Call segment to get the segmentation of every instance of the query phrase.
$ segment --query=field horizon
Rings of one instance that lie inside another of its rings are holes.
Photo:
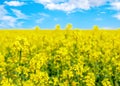
[[[101,30],[97,27],[96,26],[91,30],[74,30],[73,31],[71,27],[68,28],[68,27],[64,30],[60,30],[60,28],[58,25],[55,30],[41,30],[38,26],[33,30],[0,30],[0,85],[3,86],[119,86],[120,82],[120,62],[119,64],[120,56],[120,40],[119,42],[120,36],[120,30]]]

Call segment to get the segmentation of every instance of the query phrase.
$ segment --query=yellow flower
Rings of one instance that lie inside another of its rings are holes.
[[[102,85],[105,86],[112,86],[108,78],[106,78],[102,81]]]
[[[83,81],[87,83],[85,84],[88,86],[95,86],[95,77],[94,73],[88,73],[86,77],[85,75],[85,81]]]
[[[23,82],[23,86],[34,86],[34,83],[32,81],[28,80],[28,81]]]

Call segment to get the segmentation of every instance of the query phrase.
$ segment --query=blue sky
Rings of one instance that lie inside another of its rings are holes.
[[[95,25],[98,25],[99,27],[108,29],[119,28],[120,26],[120,0],[0,0],[0,28],[32,28],[36,26],[37,25],[41,27],[42,28],[54,28],[56,24],[60,24],[63,29],[65,27],[67,23],[69,23],[73,24],[73,27],[76,28],[92,28],[94,24]]]

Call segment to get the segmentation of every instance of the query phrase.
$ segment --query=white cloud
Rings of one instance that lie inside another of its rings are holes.
[[[40,13],[33,14],[32,16],[37,24],[43,23],[42,22],[50,17],[50,15],[46,13],[42,12],[38,12]]]
[[[120,13],[116,14],[112,17],[118,18],[116,19],[120,20]]]
[[[0,8],[0,16],[6,15],[8,13],[6,9],[5,10],[3,5],[1,5]]]
[[[21,22],[17,22],[17,26],[19,27],[23,27],[21,26],[25,23],[23,21]]]
[[[120,20],[120,0],[113,0],[115,1],[111,2],[110,6],[111,4],[111,8],[109,9],[117,11],[118,13],[112,16],[115,18],[119,20]]]
[[[5,9],[3,5],[1,5],[0,8],[0,27],[14,27],[15,25],[15,23],[17,19],[13,17],[8,15],[8,11]]]
[[[116,2],[112,2],[111,5],[112,9],[120,11],[120,1],[114,1]]]
[[[5,25],[7,25],[11,27],[14,27],[17,19],[11,16],[3,16],[1,19],[5,27]]]
[[[45,19],[46,18],[40,18],[36,20],[37,25],[38,24],[42,23]]]
[[[104,5],[107,1],[111,1],[109,0],[35,0],[36,3],[39,3],[44,5],[45,7],[46,8],[52,10],[61,10],[66,12],[70,12],[76,10],[77,9],[88,10],[92,7]]]
[[[24,2],[17,1],[13,0],[15,1],[7,1],[3,2],[7,5],[12,6],[21,6],[25,4]]]
[[[52,3],[52,0],[35,0],[35,2],[43,4]]]
[[[45,17],[49,17],[49,15],[45,13],[39,13],[40,16]]]
[[[100,27],[100,29],[107,30],[113,30],[117,29],[113,27],[109,27],[105,26],[107,27]]]
[[[21,12],[21,10],[13,9],[11,9],[18,19],[26,19],[28,17],[26,15]]]
[[[0,27],[4,27],[2,28],[7,27],[15,27],[15,22],[16,24],[17,19],[11,16],[2,16],[2,18],[0,18]]]
[[[110,0],[89,0],[89,2],[90,6],[94,6],[92,7],[96,6],[100,6],[104,4],[108,1]]]
[[[45,7],[46,8],[52,10],[60,10],[64,11],[69,12],[73,10],[78,8],[85,9],[89,9],[88,2],[87,0],[80,0],[78,1],[78,0],[72,0],[66,1],[64,0],[64,1],[60,3],[59,4],[60,0],[54,1],[56,0],[45,0],[47,1],[43,0],[34,0],[38,3],[40,3],[44,5]],[[79,2],[79,1],[83,4],[80,5],[78,2]]]
[[[63,3],[69,1],[67,0],[34,0],[35,2],[43,4],[56,3]]]
[[[20,27],[20,25],[22,26],[23,23],[23,21],[22,22],[19,21],[19,19],[26,19],[28,17],[25,15],[20,10],[17,10],[17,9],[11,9],[16,16],[10,16],[11,13],[8,12],[8,11],[5,9],[5,6],[2,5],[0,6],[0,28],[13,28],[13,27]],[[20,24],[19,24],[20,23]]]

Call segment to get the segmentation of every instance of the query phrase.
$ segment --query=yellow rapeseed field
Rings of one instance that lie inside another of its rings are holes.
[[[120,30],[1,30],[0,33],[0,86],[120,86]]]

